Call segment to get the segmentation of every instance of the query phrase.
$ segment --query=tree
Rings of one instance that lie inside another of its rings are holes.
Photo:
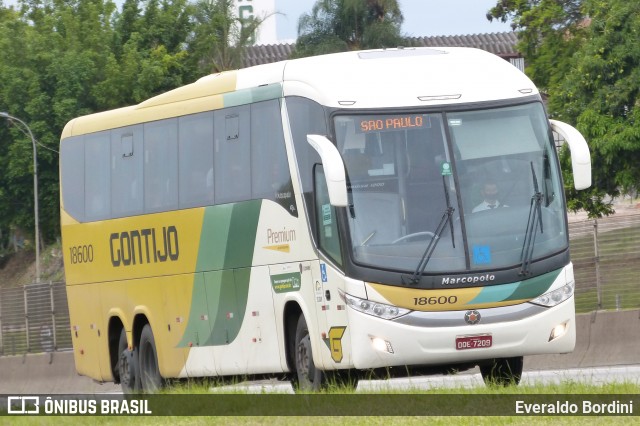
[[[314,5],[310,14],[304,14],[300,17],[298,25],[298,38],[293,56],[298,57],[352,50],[388,47],[396,47],[402,43],[401,26],[403,19],[397,0],[318,0]]]
[[[20,0],[18,11],[0,6],[0,85],[0,111],[6,111],[28,123],[38,143],[38,167],[40,223],[44,240],[54,240],[59,234],[58,147],[60,135],[65,124],[74,117],[137,102],[183,84],[187,75],[185,42],[190,27],[184,23],[189,21],[190,12],[184,0],[169,0],[155,1],[155,18],[146,20],[136,14],[136,1],[129,2],[129,14],[116,15],[115,3],[109,0]],[[3,171],[0,180],[0,228],[5,236],[9,228],[20,227],[29,233],[33,228],[33,177],[31,140],[18,125],[9,125],[3,120],[0,124],[0,165]],[[128,19],[126,25],[117,19],[122,16]],[[117,35],[117,29],[124,31]]]
[[[640,54],[636,42],[640,28],[640,4],[621,0],[565,0],[551,1],[529,0],[501,0],[488,13],[488,19],[512,20],[519,37],[518,49],[525,55],[527,73],[547,96],[548,109],[551,116],[575,125],[587,139],[591,150],[593,183],[589,190],[577,191],[573,190],[569,154],[565,149],[561,158],[569,208],[573,210],[585,209],[591,218],[613,213],[612,197],[637,192],[640,181],[640,129],[637,124],[640,86]]]
[[[592,153],[594,187],[587,193],[571,193],[572,208],[586,208],[592,216],[611,213],[611,203],[604,201],[606,196],[616,197],[620,195],[637,193],[640,186],[640,47],[637,42],[640,31],[640,3],[623,0],[587,0],[584,4],[584,13],[591,18],[585,37],[589,42],[583,44],[570,61],[570,69],[557,86],[557,93],[550,101],[550,109],[559,118],[575,124],[589,142]]]
[[[585,20],[581,8],[583,0],[558,0],[554,1],[532,0],[499,0],[494,8],[490,9],[486,15],[489,20],[497,19],[503,22],[512,21],[511,27],[517,32],[519,40],[517,47],[524,57],[527,64],[527,73],[537,85],[544,91],[548,90],[568,69],[570,58],[580,47],[584,39]]]
[[[263,19],[255,18],[241,20],[233,14],[231,0],[201,0],[196,6],[185,0],[125,0],[122,11],[118,12],[112,0],[18,0],[18,8],[8,8],[0,1],[0,109],[26,121],[38,142],[38,166],[41,233],[48,242],[59,236],[58,145],[61,132],[67,122],[77,116],[138,103],[148,98],[175,88],[204,74],[240,66],[243,53]],[[21,128],[6,121],[0,121],[0,194],[0,235],[5,236],[11,228],[19,227],[28,232],[33,228],[33,193],[32,146],[30,139]]]
[[[257,30],[266,17],[239,18],[233,11],[233,0],[198,0],[195,6],[195,27],[193,36],[189,43],[192,63],[201,72],[208,73],[240,68],[247,47],[253,43],[254,35]]]

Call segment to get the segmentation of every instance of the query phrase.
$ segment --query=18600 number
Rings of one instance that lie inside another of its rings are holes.
[[[70,252],[70,260],[71,264],[89,263],[93,262],[94,256],[94,251],[93,247],[90,243],[89,245],[85,245],[73,246],[69,248]]]
[[[457,303],[458,297],[456,296],[441,296],[437,297],[433,296],[431,297],[424,297],[414,298],[414,305],[418,306],[431,305],[438,305],[453,304]]]

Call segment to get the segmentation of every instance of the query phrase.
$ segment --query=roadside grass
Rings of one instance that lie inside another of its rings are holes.
[[[620,416],[608,415],[588,416],[524,415],[502,416],[491,415],[491,410],[486,407],[473,407],[479,409],[480,415],[448,416],[367,416],[358,415],[340,416],[330,412],[322,416],[180,416],[110,416],[0,417],[0,424],[23,425],[42,425],[46,424],[67,425],[78,425],[88,423],[99,425],[209,425],[213,424],[236,425],[326,425],[347,424],[356,426],[365,425],[416,425],[420,424],[474,426],[495,425],[583,425],[586,421],[591,425],[625,425],[637,424],[637,418],[633,416]],[[388,395],[390,399],[394,396],[405,398],[411,404],[411,398],[422,395],[442,395],[454,406],[459,401],[464,401],[466,397],[493,395],[511,399],[522,396],[529,403],[545,402],[550,397],[561,402],[571,397],[580,399],[580,395],[585,395],[585,401],[597,395],[607,395],[611,400],[615,400],[617,394],[624,402],[624,395],[637,395],[640,391],[640,385],[631,382],[606,384],[597,386],[568,381],[559,384],[530,386],[496,386],[469,388],[412,389],[386,392],[381,395]],[[211,399],[223,394],[212,394],[209,383],[178,385],[163,394],[188,396],[211,395]],[[331,387],[320,395],[341,397],[355,394],[353,390],[337,387]],[[249,397],[248,401],[260,402],[261,394],[238,394]],[[367,399],[368,392],[356,392],[363,398]],[[300,395],[298,401],[304,403],[305,395]],[[380,392],[370,394],[381,396]],[[236,391],[229,391],[235,395]]]

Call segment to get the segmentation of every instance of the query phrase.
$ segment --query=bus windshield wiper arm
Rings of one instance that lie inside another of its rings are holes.
[[[529,274],[529,268],[533,257],[533,253],[535,246],[535,241],[539,224],[540,233],[543,233],[543,227],[541,207],[543,196],[539,189],[533,163],[534,162],[530,162],[534,188],[534,193],[531,199],[530,207],[526,231],[521,254],[521,262],[522,260],[520,275],[525,275]]]
[[[423,273],[434,251],[442,233],[448,222],[449,223],[451,232],[451,238],[453,247],[455,248],[454,233],[452,217],[455,210],[451,205],[448,191],[446,185],[445,178],[443,175],[443,182],[447,207],[433,235],[418,264],[416,269],[411,277],[409,278],[408,283],[414,285],[418,284]],[[402,279],[404,284],[405,277],[403,275]]]

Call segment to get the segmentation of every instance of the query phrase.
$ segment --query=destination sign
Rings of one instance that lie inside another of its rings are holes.
[[[366,116],[357,117],[356,120],[357,124],[356,128],[358,133],[382,132],[414,129],[427,128],[431,127],[429,117],[421,114],[407,114],[405,115]]]

